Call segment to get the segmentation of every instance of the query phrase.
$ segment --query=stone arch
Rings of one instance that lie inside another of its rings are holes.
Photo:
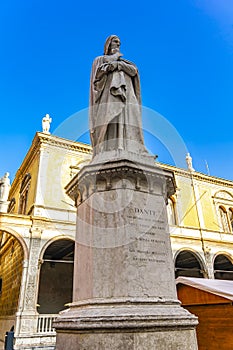
[[[178,276],[195,277],[204,278],[204,274],[206,270],[204,261],[199,253],[189,248],[184,248],[177,251],[174,258],[175,266],[175,275],[176,279]]]
[[[228,253],[224,252],[220,252],[216,254],[215,255],[213,261],[215,279],[220,279],[233,280],[233,257]]]
[[[13,317],[18,309],[20,301],[20,293],[22,285],[23,267],[23,262],[28,259],[28,249],[26,244],[23,238],[14,230],[6,226],[2,225],[0,227],[0,283],[1,287],[0,310],[0,316],[7,316]]]
[[[233,195],[229,192],[225,190],[220,190],[216,192],[213,197],[214,198],[225,200],[228,200],[233,201]]]
[[[56,236],[52,238],[47,241],[46,242],[42,247],[39,255],[39,259],[42,260],[43,260],[43,256],[47,248],[54,242],[58,240],[64,239],[66,240],[70,240],[74,242],[74,237],[66,235],[60,235]]]
[[[46,242],[40,253],[40,259],[41,263],[40,276],[38,290],[38,312],[41,314],[56,314],[66,308],[66,304],[72,302],[73,282],[74,252],[74,247],[75,243],[73,238],[65,236],[58,236]]]
[[[0,225],[0,231],[3,231],[7,232],[16,238],[20,243],[23,249],[24,255],[24,260],[28,260],[29,255],[29,251],[26,243],[23,237],[17,232],[11,228],[8,228],[10,227],[4,225]]]

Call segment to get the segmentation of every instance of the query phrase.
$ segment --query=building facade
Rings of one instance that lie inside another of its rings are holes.
[[[88,163],[91,157],[91,146],[60,138],[49,134],[47,129],[40,133],[36,133],[31,146],[16,175],[9,190],[9,183],[3,178],[5,185],[0,184],[0,234],[0,349],[4,347],[5,332],[14,328],[14,349],[54,349],[56,335],[51,322],[61,310],[65,309],[72,300],[72,293],[76,211],[73,201],[65,194],[65,187],[82,166]],[[186,170],[163,164],[159,164],[162,169],[173,170],[177,188],[175,195],[170,198],[167,206],[175,272],[176,276],[189,276],[207,278],[233,279],[233,182],[199,173],[194,170],[188,157]]]
[[[37,133],[27,154],[13,181],[7,201],[8,207],[7,212],[1,211],[0,216],[0,279],[1,283],[0,304],[0,346],[4,347],[4,333],[14,327],[15,349],[53,348],[55,341],[55,333],[52,327],[52,320],[59,311],[65,308],[65,304],[72,302],[72,292],[75,222],[75,210],[74,203],[66,194],[64,188],[76,172],[91,158],[91,146],[80,144],[59,138],[46,133]]]

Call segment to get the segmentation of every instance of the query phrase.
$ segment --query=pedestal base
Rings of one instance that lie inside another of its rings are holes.
[[[100,334],[101,333],[85,333],[81,334],[73,333],[68,335],[65,333],[59,334],[59,342],[57,343],[56,350],[63,350],[65,349],[74,350],[122,350],[190,350],[197,349],[197,346],[194,332],[190,330],[183,330],[182,333],[178,329],[170,330],[164,329],[152,332],[132,332],[116,333],[108,332]]]
[[[99,349],[104,350],[150,350],[154,349],[161,350],[196,350],[197,346],[195,330],[197,319],[192,315],[182,308],[178,302],[169,300],[158,300],[151,298],[148,300],[125,300],[113,300],[108,304],[106,300],[99,300],[95,302],[92,300],[80,303],[74,303],[68,311],[62,312],[54,324],[57,331],[57,337],[56,350],[95,350]]]

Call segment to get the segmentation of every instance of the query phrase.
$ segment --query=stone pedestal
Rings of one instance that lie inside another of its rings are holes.
[[[94,350],[98,349],[105,350],[139,350],[197,349],[195,330],[197,319],[181,307],[176,294],[173,262],[167,221],[166,206],[167,198],[175,192],[174,176],[172,172],[164,171],[154,165],[154,161],[148,156],[138,158],[137,162],[129,156],[125,159],[122,154],[113,161],[95,161],[81,170],[68,186],[67,191],[77,204],[77,224],[73,300],[69,310],[62,312],[54,324],[57,332],[57,350]]]

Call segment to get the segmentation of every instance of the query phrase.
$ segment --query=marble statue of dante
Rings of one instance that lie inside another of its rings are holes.
[[[104,55],[96,58],[93,63],[91,76],[90,89],[90,110],[89,114],[90,120],[90,134],[94,155],[105,151],[121,149],[137,153],[145,152],[141,120],[141,103],[140,86],[138,70],[134,63],[122,58],[122,53],[120,53],[120,39],[117,35],[112,35],[107,38],[104,48]]]

